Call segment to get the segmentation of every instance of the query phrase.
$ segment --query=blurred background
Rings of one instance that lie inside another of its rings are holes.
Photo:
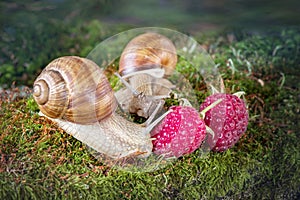
[[[202,33],[217,31],[235,31],[246,30],[250,32],[254,32],[281,27],[297,27],[300,23],[300,1],[296,0],[272,0],[225,0],[221,1],[215,0],[160,0],[156,1],[148,0],[133,0],[129,1],[121,0],[91,0],[87,1],[69,0],[21,0],[11,1],[0,1],[0,86],[8,86],[15,81],[19,84],[30,84],[41,68],[52,59],[61,55],[72,54],[84,56],[98,43],[104,39],[117,33],[134,27],[156,26],[174,29],[184,33],[196,36]]]
[[[1,28],[8,30],[18,25],[33,25],[44,20],[60,20],[66,23],[76,23],[79,21],[87,21],[96,19],[106,23],[117,24],[123,23],[135,26],[161,26],[183,30],[189,32],[226,27],[241,27],[253,29],[262,28],[273,26],[300,25],[300,2],[296,0],[287,0],[283,1],[279,0],[225,0],[221,1],[215,0],[159,0],[155,1],[149,0],[133,0],[129,1],[121,0],[94,0],[86,1],[64,0],[46,0],[42,1],[30,0],[20,1],[22,0],[12,1],[1,1]]]

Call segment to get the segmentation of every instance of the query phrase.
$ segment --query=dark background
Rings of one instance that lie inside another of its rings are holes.
[[[182,30],[191,31],[213,29],[223,27],[240,27],[252,29],[264,29],[271,26],[298,26],[300,21],[300,1],[294,0],[250,0],[225,0],[221,1],[215,0],[172,0],[161,0],[157,1],[145,0],[133,0],[129,1],[121,0],[93,0],[89,1],[61,0],[54,0],[34,1],[30,0],[24,1],[19,0],[17,1],[1,1],[1,16],[0,20],[2,29],[6,30],[20,24],[32,24],[36,21],[47,20],[62,20],[67,23],[76,23],[79,21],[86,21],[94,19],[98,19],[104,22],[115,24],[123,23],[130,24],[134,26],[162,26]]]

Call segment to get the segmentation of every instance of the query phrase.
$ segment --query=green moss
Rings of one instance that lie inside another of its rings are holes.
[[[245,91],[250,117],[249,125],[246,133],[233,148],[223,153],[210,152],[203,155],[199,150],[189,155],[183,157],[163,168],[153,172],[128,172],[108,167],[93,157],[88,149],[79,141],[68,135],[47,119],[37,116],[38,108],[32,97],[24,98],[16,98],[14,94],[1,94],[0,99],[1,110],[0,133],[0,199],[7,199],[123,199],[223,199],[295,199],[299,193],[300,168],[299,121],[299,74],[296,70],[299,64],[299,54],[295,53],[299,41],[298,30],[281,30],[269,35],[240,35],[233,43],[225,40],[220,41],[216,36],[205,38],[224,80],[227,92]],[[102,25],[94,21],[87,26],[83,25],[74,29],[74,38],[67,40],[65,45],[69,47],[75,44],[75,38],[81,38],[87,33],[91,39],[86,42],[78,41],[79,48],[73,52],[83,55],[92,45],[92,41],[102,39],[95,33],[101,30]],[[181,72],[190,82],[196,91],[197,100],[201,101],[207,96],[206,89],[201,76],[194,72],[192,67],[181,58],[178,65]],[[237,70],[233,72],[233,68],[229,68],[225,65],[230,57],[234,63]],[[43,57],[33,62],[47,63],[50,57]],[[249,73],[245,59],[252,64],[252,72]],[[115,78],[111,76],[110,80],[113,86],[117,87]],[[17,94],[23,91],[11,90]],[[41,55],[48,51],[40,51]],[[11,64],[7,64],[9,72]],[[284,78],[280,72],[284,73]]]

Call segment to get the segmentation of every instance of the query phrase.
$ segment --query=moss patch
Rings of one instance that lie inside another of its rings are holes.
[[[199,151],[179,159],[174,163],[160,170],[149,173],[134,173],[117,170],[104,165],[95,159],[84,145],[64,132],[48,120],[37,115],[37,107],[32,97],[18,98],[19,94],[31,91],[14,89],[1,92],[0,129],[0,199],[77,199],[81,198],[89,199],[214,199],[296,199],[299,194],[300,183],[299,122],[299,71],[299,29],[287,30],[275,30],[271,33],[261,34],[229,33],[234,35],[235,40],[228,40],[228,33],[217,34],[213,37],[204,36],[208,50],[218,65],[228,92],[232,93],[241,90],[245,91],[250,115],[250,120],[247,132],[233,148],[223,153],[210,152],[205,156],[201,156]],[[181,72],[191,75],[190,80],[195,90],[199,91],[197,97],[200,103],[205,97],[201,91],[205,91],[205,85],[201,83],[201,79],[194,79],[187,65],[182,59],[178,65],[184,66]],[[83,55],[90,45],[83,45],[78,55]],[[97,22],[92,22],[90,33],[97,26]],[[40,62],[47,63],[49,58],[45,58]]]

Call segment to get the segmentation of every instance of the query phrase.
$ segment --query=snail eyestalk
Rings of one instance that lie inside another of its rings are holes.
[[[171,110],[169,110],[166,112],[158,118],[153,122],[146,128],[146,132],[149,132],[162,120],[171,112],[173,111]]]
[[[120,81],[121,79],[122,85],[123,83],[126,87],[127,88],[131,91],[134,96],[138,96],[140,93],[136,90],[122,77],[116,72],[114,73],[119,79]]]

